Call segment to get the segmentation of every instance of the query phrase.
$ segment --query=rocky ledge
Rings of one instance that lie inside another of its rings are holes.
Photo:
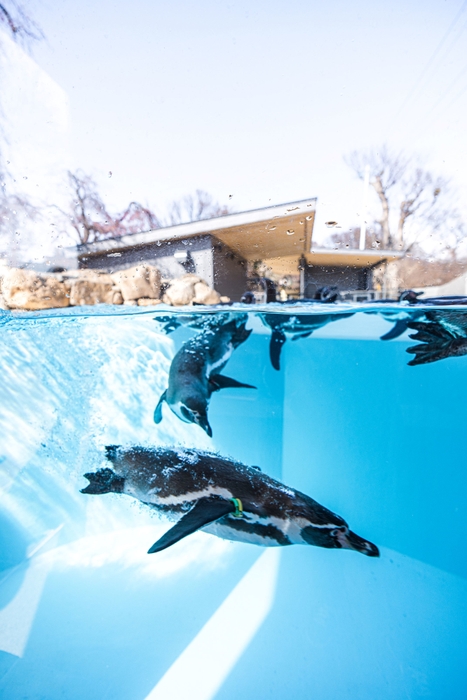
[[[162,280],[160,270],[150,265],[144,264],[110,274],[92,270],[81,270],[58,273],[37,273],[29,269],[11,268],[7,269],[0,280],[0,308],[28,310],[34,311],[44,309],[101,304],[120,304],[150,306],[164,303],[175,306],[202,304],[210,305],[228,302],[228,297],[223,297],[196,274],[188,274],[173,280]]]

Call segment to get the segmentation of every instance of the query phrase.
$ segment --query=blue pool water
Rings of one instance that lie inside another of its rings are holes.
[[[262,698],[307,700],[428,698],[458,700],[466,698],[465,650],[467,646],[467,476],[464,441],[466,418],[467,325],[465,310],[397,307],[294,307],[287,316],[282,306],[268,305],[244,316],[252,335],[235,350],[223,373],[258,389],[227,388],[213,395],[209,410],[212,439],[196,425],[182,422],[165,404],[161,423],[154,424],[153,411],[165,387],[175,352],[216,318],[245,314],[245,306],[221,311],[96,308],[28,314],[0,313],[1,421],[0,466],[0,697],[5,700],[142,700]],[[309,495],[346,519],[354,531],[379,546],[381,558],[369,558],[352,551],[303,546],[260,548],[197,532],[155,556],[145,552],[171,525],[141,503],[119,494],[85,496],[83,474],[105,466],[104,445],[184,446],[216,452],[254,466]],[[381,340],[399,320],[400,324],[392,339]],[[270,360],[272,330],[277,342],[272,351],[275,370]]]

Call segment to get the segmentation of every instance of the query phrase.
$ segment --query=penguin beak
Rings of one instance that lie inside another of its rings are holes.
[[[209,437],[212,437],[212,430],[206,415],[199,414],[195,414],[194,417],[194,422],[200,427],[204,430]]]
[[[362,538],[352,531],[345,532],[340,530],[336,535],[336,536],[342,548],[351,549],[359,552],[367,556],[374,557],[379,557],[380,555],[379,549],[372,543]]]

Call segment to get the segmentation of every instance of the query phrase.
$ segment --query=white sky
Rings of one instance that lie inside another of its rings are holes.
[[[33,50],[34,59],[68,94],[71,119],[71,167],[81,167],[97,177],[105,199],[114,209],[123,209],[133,198],[162,211],[169,200],[201,188],[230,203],[238,210],[318,196],[317,238],[326,230],[322,222],[332,218],[344,226],[357,223],[363,188],[343,161],[344,153],[384,143],[420,153],[434,170],[453,179],[464,198],[467,193],[467,162],[465,125],[467,110],[467,3],[462,0],[329,0],[325,2],[298,0],[200,0],[193,2],[150,0],[114,1],[36,0],[29,5],[48,39]],[[441,47],[435,51],[462,7],[460,18]]]

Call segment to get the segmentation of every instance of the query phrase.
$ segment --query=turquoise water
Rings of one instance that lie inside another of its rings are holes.
[[[163,307],[148,311],[99,307],[62,312],[0,315],[0,364],[2,373],[0,467],[0,698],[7,700],[106,700],[293,698],[308,700],[429,698],[457,700],[466,697],[465,651],[467,642],[467,475],[464,444],[467,326],[465,310],[416,307],[294,307],[287,317],[282,306],[268,305],[244,316],[251,335],[233,353],[223,373],[258,389],[227,388],[213,394],[209,409],[212,439],[195,424],[183,423],[165,404],[161,423],[153,423],[154,408],[167,385],[170,365],[177,351],[215,318],[228,320],[246,313],[244,308],[186,313]],[[91,497],[79,492],[87,483],[82,474],[105,467],[104,446],[109,445],[182,446],[211,451],[261,468],[264,472],[304,492],[346,519],[354,531],[379,546],[381,558],[369,558],[352,551],[303,546],[263,548],[196,532],[165,551],[149,556],[146,549],[171,526],[147,507],[119,493]],[[276,341],[272,366],[270,350],[272,328],[276,328]],[[381,340],[400,321],[395,338]]]

